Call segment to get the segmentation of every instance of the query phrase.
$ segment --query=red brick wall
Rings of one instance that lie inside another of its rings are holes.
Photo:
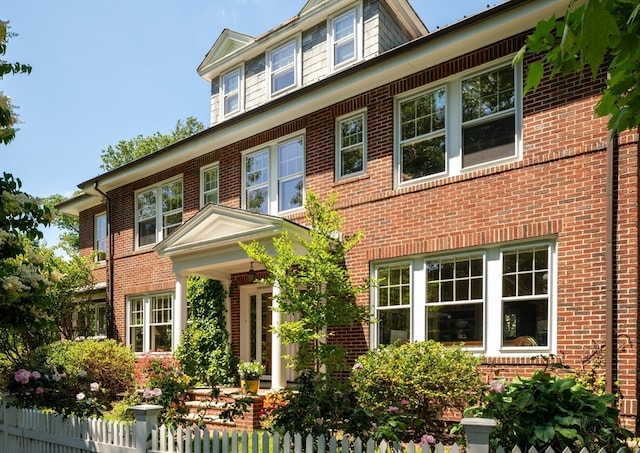
[[[593,108],[603,88],[603,74],[593,83],[588,75],[545,80],[540,88],[524,97],[523,160],[395,190],[393,186],[393,96],[517,51],[524,40],[521,35],[440,65],[417,73],[290,122],[136,183],[111,192],[115,241],[115,312],[118,337],[125,339],[125,296],[142,292],[173,289],[175,281],[169,260],[148,251],[134,250],[134,191],[183,172],[185,184],[185,220],[199,209],[199,167],[215,161],[220,161],[221,204],[240,207],[241,173],[240,152],[305,128],[307,185],[323,199],[329,191],[339,191],[339,206],[345,219],[345,233],[363,230],[364,238],[349,257],[348,264],[355,282],[368,276],[371,261],[546,236],[556,237],[558,257],[557,311],[558,323],[558,355],[570,366],[579,368],[587,355],[605,342],[606,120],[594,117]],[[616,339],[621,350],[615,358],[616,379],[620,380],[624,414],[635,415],[636,407],[638,350],[635,346],[638,320],[637,298],[638,276],[638,134],[624,134],[618,155],[616,230]],[[367,175],[336,183],[334,179],[334,129],[336,116],[367,107],[368,153]],[[503,370],[502,375],[529,374],[538,366],[527,357],[505,358],[487,357],[486,366]],[[350,347],[354,358],[368,348],[368,330],[360,326],[341,330],[337,339]],[[81,214],[83,247],[88,247],[87,239],[92,213]],[[237,294],[232,294],[232,320],[238,321]],[[240,329],[234,327],[231,338],[237,350]],[[305,217],[299,213],[289,218],[302,223]],[[368,295],[361,295],[359,303],[369,305]]]

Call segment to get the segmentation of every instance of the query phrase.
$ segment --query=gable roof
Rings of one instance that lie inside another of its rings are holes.
[[[225,28],[219,36],[197,69],[199,73],[204,67],[212,65],[238,50],[255,41],[255,38],[249,35],[238,32]]]

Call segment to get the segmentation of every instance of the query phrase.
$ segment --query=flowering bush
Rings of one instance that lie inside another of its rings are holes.
[[[506,384],[499,380],[492,381],[487,388],[480,405],[466,411],[466,416],[494,418],[498,421],[498,425],[491,435],[491,444],[494,448],[500,445],[510,448],[516,445],[523,451],[527,451],[532,446],[541,451],[549,447],[556,451],[561,451],[567,448],[574,450],[585,448],[590,451],[606,450],[617,451],[632,434],[618,425],[618,410],[612,406],[615,396],[610,394],[599,395],[576,382],[574,378],[551,375],[544,370],[536,371],[529,379],[517,377],[510,383]]]
[[[278,415],[278,410],[286,407],[291,397],[291,392],[288,390],[278,390],[267,393],[263,401],[263,407],[259,414],[261,427],[267,430],[271,430],[273,427]]]
[[[15,396],[15,405],[22,407],[34,407],[50,409],[65,415],[94,416],[101,416],[108,403],[100,383],[91,381],[91,378],[86,371],[82,370],[75,375],[70,375],[63,371],[61,373],[54,365],[52,368],[40,371],[36,369],[30,370],[22,368],[15,371],[9,387],[10,393]]]

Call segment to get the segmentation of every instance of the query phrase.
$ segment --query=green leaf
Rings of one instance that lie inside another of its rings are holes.
[[[527,68],[527,74],[525,86],[523,90],[523,95],[525,95],[532,89],[536,89],[539,85],[542,79],[544,71],[544,65],[542,61],[537,61],[530,64]]]

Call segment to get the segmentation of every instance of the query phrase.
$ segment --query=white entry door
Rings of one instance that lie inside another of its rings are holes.
[[[272,292],[270,287],[260,287],[256,285],[248,285],[241,288],[241,330],[240,359],[241,361],[257,360],[265,366],[266,370],[266,375],[271,376],[272,335],[270,331],[272,318],[271,307]]]

